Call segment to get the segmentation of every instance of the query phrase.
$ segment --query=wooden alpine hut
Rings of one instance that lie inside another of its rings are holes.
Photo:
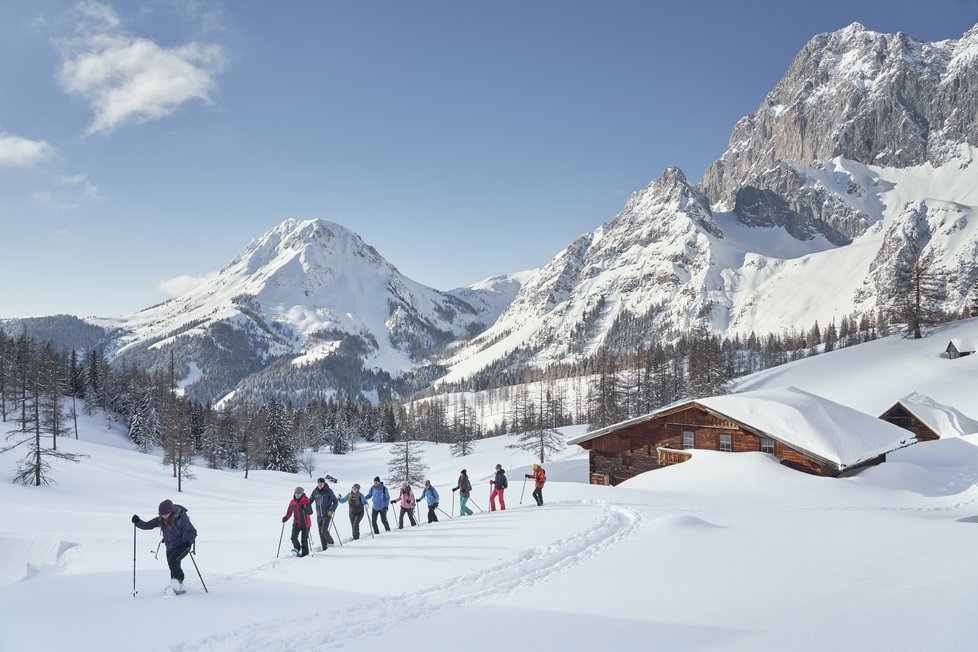
[[[822,476],[841,476],[884,461],[887,453],[916,442],[912,433],[880,419],[794,387],[786,387],[704,398],[670,405],[648,414],[612,425],[569,440],[589,450],[590,483],[615,485],[638,474],[688,460],[694,448],[728,452],[757,452],[770,454],[791,468]]]
[[[978,433],[978,421],[974,420],[952,407],[942,404],[927,396],[911,392],[881,414],[879,418],[914,433],[918,441],[924,441],[950,437],[958,437],[968,434]]]

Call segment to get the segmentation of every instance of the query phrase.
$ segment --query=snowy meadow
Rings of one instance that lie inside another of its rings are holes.
[[[641,475],[615,488],[587,485],[587,454],[571,445],[548,464],[543,508],[536,506],[522,480],[534,459],[507,446],[514,436],[477,441],[473,455],[454,459],[445,445],[426,444],[423,457],[448,513],[459,470],[468,469],[476,506],[488,511],[489,479],[497,462],[508,471],[507,510],[458,518],[439,513],[440,522],[389,532],[351,542],[347,505],[340,505],[336,520],[343,543],[322,552],[314,533],[310,558],[290,557],[289,529],[280,524],[296,484],[311,492],[316,475],[331,473],[338,493],[387,473],[388,444],[361,443],[350,455],[317,454],[315,476],[261,471],[244,473],[197,468],[181,494],[159,456],[138,453],[122,432],[93,417],[81,420],[79,440],[62,440],[58,446],[88,456],[76,464],[55,460],[54,485],[40,488],[0,483],[0,650],[193,650],[410,649],[482,651],[521,647],[552,650],[962,650],[973,649],[978,629],[972,606],[978,579],[978,433],[917,444],[888,455],[888,462],[845,479],[822,478],[791,471],[766,454],[695,451],[691,461]],[[951,361],[940,356],[942,330],[925,345],[893,338],[794,363],[780,373],[811,392],[831,360],[835,395],[903,396],[906,374],[859,375],[879,350],[879,366],[902,363],[919,379],[917,389],[947,403],[940,386],[975,385],[978,356]],[[207,591],[189,557],[184,562],[188,594],[164,595],[169,576],[156,532],[133,531],[131,514],[150,520],[164,497],[185,506],[199,534],[195,559]],[[11,478],[17,457],[0,455],[0,477]],[[958,400],[953,405],[974,418],[978,410]],[[761,375],[744,385],[774,386]],[[577,426],[563,431],[568,439],[586,431]]]

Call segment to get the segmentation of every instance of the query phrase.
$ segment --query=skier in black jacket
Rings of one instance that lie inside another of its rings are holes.
[[[328,544],[336,544],[331,536],[329,530],[332,518],[338,505],[338,499],[333,491],[326,482],[325,478],[321,477],[317,481],[317,487],[311,492],[310,499],[315,505],[319,534],[323,550],[327,550]]]

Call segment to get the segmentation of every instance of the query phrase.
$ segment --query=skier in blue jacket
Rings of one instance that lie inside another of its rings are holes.
[[[372,511],[371,522],[375,534],[380,534],[377,521],[378,513],[386,531],[390,533],[390,527],[387,518],[387,512],[390,502],[390,495],[388,490],[379,477],[375,477],[372,486],[365,497],[371,503]]]
[[[428,523],[437,522],[438,520],[436,513],[439,503],[439,495],[436,489],[431,484],[430,480],[425,480],[424,485],[424,489],[422,493],[419,497],[419,500],[426,499],[428,508]]]

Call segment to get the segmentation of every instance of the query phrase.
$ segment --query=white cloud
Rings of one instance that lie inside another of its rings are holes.
[[[159,285],[160,289],[168,296],[175,297],[186,293],[196,288],[217,276],[217,272],[213,272],[199,276],[183,275],[161,281]]]
[[[75,8],[85,22],[78,37],[64,42],[62,49],[62,62],[59,81],[64,91],[87,102],[94,112],[94,118],[86,134],[109,133],[126,124],[147,122],[171,115],[184,103],[195,100],[209,103],[216,86],[216,76],[224,70],[227,61],[221,45],[194,42],[177,47],[165,47],[145,38],[133,36],[120,29],[120,21],[112,8],[87,0]]]
[[[65,184],[79,187],[83,198],[90,201],[101,201],[102,198],[97,187],[89,181],[85,175],[81,174],[67,177],[62,177],[61,182]]]
[[[56,196],[51,191],[37,191],[31,193],[32,200],[37,205],[48,209],[57,210],[73,210],[79,208],[79,204],[66,201]]]
[[[76,5],[75,9],[78,17],[77,28],[80,32],[93,29],[97,30],[111,28],[118,28],[121,23],[118,15],[112,7],[92,0],[84,0]]]
[[[0,166],[15,167],[32,167],[51,158],[55,155],[55,150],[50,144],[44,141],[35,141],[0,132]]]

